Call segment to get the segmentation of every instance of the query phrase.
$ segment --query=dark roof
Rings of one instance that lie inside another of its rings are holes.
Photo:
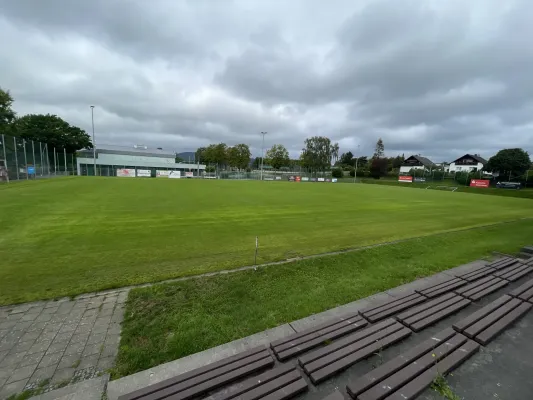
[[[473,154],[466,154],[453,161],[454,163],[461,159],[465,157],[469,157],[485,165],[486,163],[487,165],[487,160],[477,154],[471,155]]]
[[[96,147],[96,152],[103,154],[117,154],[124,155],[145,156],[163,158],[175,158],[175,153],[163,150],[159,148],[149,148],[146,146],[129,146],[109,145],[105,144],[101,145],[97,144]],[[92,153],[92,149],[84,149],[80,151],[83,153]]]
[[[427,167],[432,167],[436,165],[432,162],[432,161],[425,157],[423,157],[419,155],[413,155],[408,158],[414,158],[418,161],[423,165]]]

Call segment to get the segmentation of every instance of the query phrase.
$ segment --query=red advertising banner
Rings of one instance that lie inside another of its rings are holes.
[[[300,176],[296,176],[295,179],[296,182],[300,182],[301,181],[301,177]]]
[[[413,181],[413,177],[411,176],[399,176],[399,177],[398,181],[401,182],[407,182],[412,183]]]
[[[473,187],[475,187],[488,188],[490,184],[490,180],[484,180],[476,179],[472,179],[470,182],[470,186]]]

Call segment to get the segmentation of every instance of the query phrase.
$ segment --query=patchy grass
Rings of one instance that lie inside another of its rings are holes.
[[[159,285],[130,291],[127,303],[118,358],[113,374],[115,378],[126,375],[270,328],[353,301],[416,279],[489,255],[491,251],[514,252],[533,238],[533,221],[527,220],[502,225],[432,236],[340,255],[322,257],[232,274]]]
[[[533,207],[531,200],[434,191],[410,190],[406,188],[371,185],[348,185],[278,182],[152,179],[130,179],[86,177],[25,182],[0,186],[0,305],[76,294],[249,265],[254,261],[255,236],[259,236],[258,263],[272,261],[454,230],[531,216]]]
[[[453,390],[449,385],[445,377],[439,374],[434,380],[431,386],[431,390],[432,389],[441,395],[445,398],[449,400],[462,400],[459,396],[455,394]]]

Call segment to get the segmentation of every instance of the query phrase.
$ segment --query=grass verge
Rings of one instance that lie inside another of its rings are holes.
[[[117,364],[112,373],[113,378],[120,377],[288,322],[341,305],[487,255],[492,251],[515,252],[533,238],[533,221],[527,220],[507,224],[410,240],[405,242],[338,255],[323,257],[233,274],[153,286],[131,291],[127,303]]]

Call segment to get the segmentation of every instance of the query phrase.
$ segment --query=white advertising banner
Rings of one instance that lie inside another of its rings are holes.
[[[137,177],[151,177],[151,170],[138,169],[137,172]]]
[[[174,178],[179,179],[181,178],[181,171],[169,171],[170,173],[168,177],[170,178]]]
[[[185,172],[185,177],[188,178],[193,178],[194,174],[193,172]]]
[[[134,177],[136,176],[135,171],[135,169],[117,169],[117,177]]]
[[[318,178],[318,182],[325,182],[325,178]]]
[[[170,174],[170,171],[166,170],[156,170],[156,177],[163,177],[168,178]]]

